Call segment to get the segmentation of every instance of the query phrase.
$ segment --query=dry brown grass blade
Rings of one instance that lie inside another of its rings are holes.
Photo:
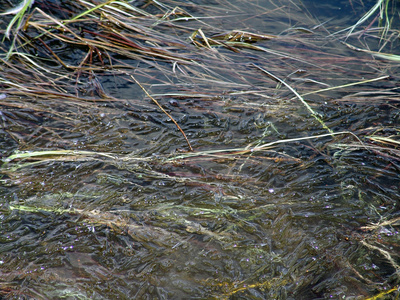
[[[44,17],[36,21],[30,21],[26,27],[31,26],[42,32],[36,39],[45,36],[52,37],[70,45],[87,46],[100,51],[106,51],[134,59],[146,59],[150,56],[156,59],[177,61],[182,62],[189,63],[191,59],[182,55],[158,46],[149,46],[142,42],[152,41],[156,45],[160,44],[169,45],[180,48],[184,47],[184,45],[175,41],[170,41],[167,37],[159,36],[158,33],[139,26],[139,29],[127,19],[119,22],[114,18],[102,12],[103,19],[107,19],[118,27],[125,27],[129,31],[123,33],[110,26],[105,26],[101,20],[95,19],[90,19],[91,22],[95,22],[104,29],[99,32],[95,32],[86,28],[83,24],[81,28],[83,32],[87,33],[86,37],[82,37],[77,31],[78,29],[73,27],[74,23],[87,22],[85,19],[64,21],[62,22],[50,16],[38,8],[34,10]],[[44,44],[43,45],[52,55],[58,61],[65,67],[74,69],[75,68],[81,69],[81,66],[73,66],[65,64],[59,57]],[[55,29],[59,29],[59,32],[54,32]],[[54,28],[54,24],[58,26]]]
[[[178,129],[182,134],[186,141],[190,150],[190,151],[194,151],[186,135],[179,125],[171,115],[160,105],[158,101],[151,96],[148,92],[133,75],[130,75],[130,76],[139,86],[154,103],[171,119]]]

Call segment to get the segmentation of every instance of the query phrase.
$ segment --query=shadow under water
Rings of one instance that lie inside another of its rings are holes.
[[[346,27],[336,20],[322,24],[301,2],[222,1],[197,4],[193,1],[110,1],[103,5],[96,1],[60,1],[35,1],[22,29],[13,28],[13,39],[0,43],[0,153],[3,162],[0,172],[0,297],[6,299],[385,299],[397,299],[399,282],[399,168],[398,131],[399,115],[398,62],[376,56],[379,51],[395,54],[398,39],[387,36],[385,46],[380,45],[380,30],[373,26],[349,36],[334,33]],[[342,18],[359,19],[368,9],[360,6]],[[8,14],[0,24],[4,30],[13,16]]]

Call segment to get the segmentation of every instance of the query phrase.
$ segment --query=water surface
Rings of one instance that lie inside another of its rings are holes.
[[[111,18],[100,27],[95,18],[69,27],[86,37],[98,41],[112,36],[108,26],[139,44],[157,51],[135,52],[128,56],[99,46],[89,59],[87,47],[47,36],[43,38],[57,56],[74,68],[64,68],[39,41],[18,50],[33,56],[46,71],[35,66],[27,70],[25,57],[16,55],[7,63],[2,61],[0,146],[3,163],[1,173],[0,296],[7,299],[396,299],[399,277],[398,247],[399,155],[396,145],[399,118],[397,77],[398,63],[373,56],[370,51],[395,52],[398,41],[393,39],[383,47],[377,29],[344,38],[343,34],[331,35],[359,19],[373,4],[356,5],[346,1],[336,3],[248,1],[188,2],[164,1],[158,4],[132,3],[149,14],[123,20],[140,28],[134,29],[113,23]],[[36,1],[35,7],[60,19],[76,16],[84,2]],[[190,152],[185,139],[172,121],[136,84],[132,74],[182,128],[194,150]],[[32,24],[24,34],[33,39],[39,32]],[[32,22],[43,23],[43,15],[34,14]],[[368,51],[356,51],[348,44]],[[263,69],[281,80],[274,80]],[[11,43],[4,41],[3,50]]]

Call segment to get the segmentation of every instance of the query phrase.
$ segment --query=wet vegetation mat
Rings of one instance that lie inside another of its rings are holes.
[[[0,44],[0,223],[0,299],[397,299],[400,279],[399,190],[400,158],[399,141],[399,41],[397,1],[378,2],[340,1],[334,7],[328,2],[272,1],[172,1],[27,0],[22,2],[2,1],[0,27],[4,38]]]

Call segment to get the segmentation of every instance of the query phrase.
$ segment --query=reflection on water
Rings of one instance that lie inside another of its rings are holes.
[[[15,68],[2,64],[9,82],[3,80],[5,98],[0,99],[0,139],[3,161],[0,191],[0,296],[5,299],[354,299],[396,299],[399,276],[398,247],[399,153],[396,147],[399,95],[395,80],[397,65],[391,61],[377,60],[368,53],[354,51],[328,35],[356,19],[353,13],[323,24],[330,16],[312,3],[241,1],[203,3],[163,1],[163,5],[137,2],[137,6],[152,15],[137,16],[137,29],[113,27],[134,39],[142,47],[152,46],[153,56],[128,57],[105,48],[114,67],[105,68],[97,50],[86,56],[84,46],[74,52],[68,63],[75,65],[92,55],[90,68],[79,73],[39,62],[53,72],[48,79],[38,73],[34,79],[20,71],[21,61],[13,60]],[[171,120],[129,78],[134,75],[182,127],[196,152],[189,153],[184,139]],[[269,39],[238,41],[217,40],[233,30],[278,35]],[[64,7],[60,1],[37,1],[37,7],[63,19],[76,8],[70,3],[60,13],[54,9]],[[253,63],[272,73],[290,86],[292,91],[254,67]],[[144,40],[140,25],[160,35],[160,42],[150,35]],[[378,32],[372,31],[364,40],[375,48]],[[311,114],[293,91],[297,91],[316,113]],[[60,57],[66,60],[72,46],[66,42]],[[368,9],[357,5],[354,13],[359,17]],[[88,30],[102,31],[94,22]],[[48,94],[43,96],[40,86],[45,84]],[[346,42],[354,44],[358,38],[350,37]],[[189,13],[204,19],[191,19]],[[106,39],[104,32],[95,39]],[[205,42],[205,36],[215,37]],[[23,84],[28,88],[21,94]]]

